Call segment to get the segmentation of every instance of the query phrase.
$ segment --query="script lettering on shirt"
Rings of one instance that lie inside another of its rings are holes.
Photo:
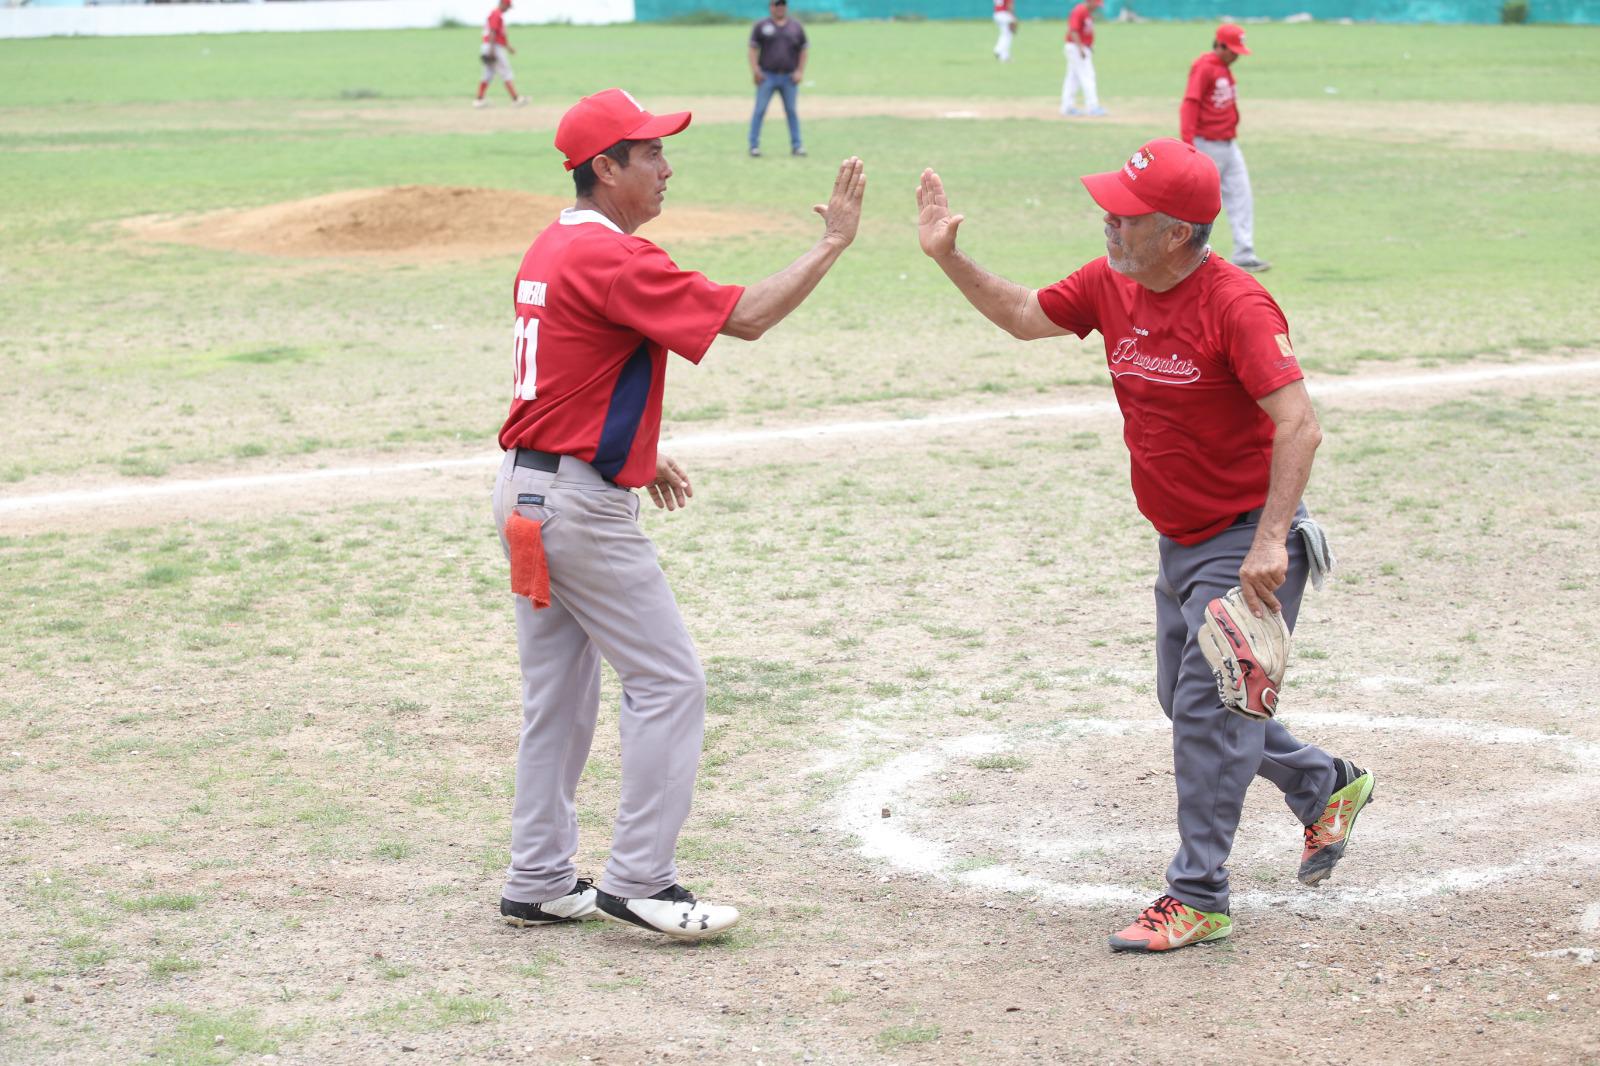
[[[1219,77],[1214,84],[1210,102],[1213,107],[1220,109],[1228,107],[1234,100],[1236,96],[1236,87],[1230,80],[1224,77]]]
[[[1121,339],[1108,357],[1108,363],[1114,376],[1132,376],[1155,382],[1182,384],[1192,383],[1200,378],[1201,372],[1194,362],[1175,353],[1165,357],[1145,355],[1139,351],[1137,339],[1129,337]],[[1147,332],[1135,330],[1147,336]]]
[[[546,306],[547,282],[525,280],[519,280],[516,300],[517,304],[541,307]]]

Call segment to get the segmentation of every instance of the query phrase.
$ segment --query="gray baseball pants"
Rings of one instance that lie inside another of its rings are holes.
[[[1333,758],[1326,751],[1298,740],[1279,721],[1255,722],[1228,710],[1220,702],[1212,672],[1196,641],[1207,603],[1239,583],[1239,569],[1256,533],[1255,521],[1239,522],[1200,544],[1186,547],[1162,536],[1159,546],[1159,570],[1155,586],[1157,621],[1157,692],[1162,708],[1172,724],[1180,845],[1166,873],[1171,896],[1202,911],[1227,911],[1229,904],[1227,861],[1240,819],[1246,790],[1257,775],[1279,787],[1289,808],[1304,826],[1319,819],[1336,782]],[[1288,542],[1289,568],[1285,584],[1276,590],[1286,622],[1293,628],[1308,574],[1307,556],[1299,533],[1291,529]],[[1297,521],[1307,514],[1302,506]]]
[[[1235,259],[1254,255],[1253,232],[1253,202],[1249,176],[1243,155],[1236,140],[1210,140],[1196,136],[1194,145],[1214,162],[1219,171],[1222,206],[1228,217],[1233,239]]]
[[[609,483],[590,465],[567,455],[553,474],[515,466],[510,451],[501,466],[494,492],[494,516],[505,548],[505,522],[513,510],[540,522],[550,573],[551,605],[536,612],[525,597],[514,597],[524,717],[518,750],[510,864],[503,897],[520,902],[545,902],[569,893],[574,885],[578,829],[575,794],[590,748],[598,716],[601,657],[615,668],[623,689],[620,712],[621,792],[608,861],[599,888],[627,899],[653,895],[677,882],[674,854],[677,837],[688,815],[703,741],[706,677],[651,542],[638,527],[639,497]]]

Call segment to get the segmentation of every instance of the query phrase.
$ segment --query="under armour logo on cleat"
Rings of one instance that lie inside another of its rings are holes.
[[[680,923],[680,928],[687,930],[692,921],[698,921],[700,930],[707,930],[709,926],[709,915],[704,913],[697,915],[689,912],[685,912]]]

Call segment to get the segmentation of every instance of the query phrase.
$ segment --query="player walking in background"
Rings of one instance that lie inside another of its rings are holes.
[[[1372,795],[1373,775],[1297,739],[1275,720],[1250,718],[1227,710],[1197,639],[1210,601],[1237,584],[1251,612],[1279,611],[1292,628],[1308,574],[1327,572],[1326,543],[1300,501],[1321,435],[1280,308],[1254,278],[1212,254],[1206,242],[1220,205],[1216,168],[1192,146],[1165,137],[1145,144],[1120,170],[1081,179],[1104,214],[1107,254],[1053,285],[1034,291],[992,274],[954,247],[962,215],[951,215],[939,175],[925,170],[918,192],[920,245],[979,312],[1020,340],[1101,333],[1132,459],[1132,486],[1138,507],[1160,533],[1155,591],[1157,696],[1172,725],[1180,846],[1167,871],[1168,891],[1109,942],[1114,951],[1164,951],[1230,934],[1228,860],[1248,786],[1257,775],[1272,781],[1306,829],[1298,879],[1309,885],[1325,880],[1344,853],[1352,826]]]
[[[512,0],[498,0],[497,6],[487,17],[480,50],[480,57],[483,69],[474,106],[480,108],[488,106],[485,94],[490,83],[496,76],[500,77],[512,100],[513,106],[522,106],[528,103],[528,99],[518,94],[514,84],[514,76],[508,56],[515,54],[515,48],[510,45],[505,31],[504,13],[513,7]]]
[[[754,83],[757,87],[755,105],[750,124],[748,152],[751,157],[759,157],[761,153],[759,145],[762,125],[773,93],[781,95],[787,122],[792,156],[806,156],[801,137],[797,103],[798,88],[802,82],[808,54],[808,42],[803,26],[788,14],[787,0],[773,0],[769,5],[769,17],[755,22],[749,39],[748,60]]]
[[[1061,114],[1069,116],[1103,116],[1108,113],[1099,104],[1093,59],[1094,27],[1093,15],[1102,9],[1104,0],[1083,0],[1070,11],[1064,52],[1066,57],[1066,73],[1062,89]],[[1081,110],[1074,103],[1081,92],[1083,106]]]
[[[993,17],[999,32],[998,40],[993,50],[995,57],[1002,62],[1010,62],[1012,45],[1018,24],[1018,20],[1014,7],[1015,0],[993,0]]]
[[[660,213],[671,171],[661,141],[689,126],[689,112],[654,116],[619,88],[585,97],[564,114],[554,139],[575,182],[576,204],[543,230],[525,255],[514,283],[513,399],[498,441],[506,451],[494,493],[494,516],[511,563],[524,715],[518,750],[510,864],[500,908],[509,923],[526,927],[599,915],[685,940],[714,936],[738,921],[735,908],[701,903],[678,882],[673,852],[691,803],[703,734],[706,686],[702,665],[650,541],[639,528],[637,488],[646,487],[655,505],[672,511],[687,504],[694,491],[682,467],[657,451],[668,351],[698,363],[718,333],[753,340],[785,318],[809,295],[856,235],[865,183],[863,164],[854,157],[842,163],[828,204],[815,207],[825,226],[820,241],[786,268],[748,287],[715,284],[700,274],[679,269],[663,250],[634,232]],[[600,885],[576,876],[576,789],[589,752],[598,713],[602,658],[613,666],[621,683],[621,790],[610,855]]]
[[[1217,29],[1211,51],[1198,57],[1192,64],[1180,111],[1180,134],[1184,142],[1192,144],[1212,160],[1219,171],[1222,206],[1227,214],[1234,242],[1232,263],[1254,273],[1269,270],[1270,264],[1256,256],[1253,240],[1253,200],[1247,168],[1236,138],[1239,120],[1236,79],[1231,70],[1239,56],[1252,54],[1245,43],[1243,29],[1235,24],[1223,24]]]

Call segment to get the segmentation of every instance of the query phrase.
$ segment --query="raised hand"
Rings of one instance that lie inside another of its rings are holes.
[[[925,254],[934,259],[944,258],[954,252],[958,228],[965,215],[951,215],[948,201],[941,179],[931,168],[923,171],[917,191],[919,243]]]
[[[813,209],[825,222],[824,240],[832,241],[842,250],[853,241],[858,229],[866,180],[863,161],[853,155],[842,163],[828,203],[815,205]]]

